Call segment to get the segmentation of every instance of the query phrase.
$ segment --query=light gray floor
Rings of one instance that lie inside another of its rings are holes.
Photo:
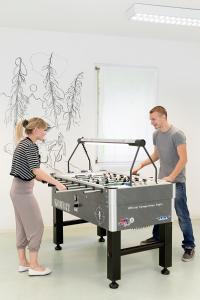
[[[90,224],[84,224],[75,226],[65,227],[64,231],[65,241],[62,251],[55,251],[52,241],[52,229],[46,228],[40,253],[40,259],[43,264],[52,268],[53,272],[51,275],[43,277],[29,277],[26,273],[20,274],[16,272],[17,266],[17,260],[15,246],[15,232],[1,232],[1,240],[0,255],[1,259],[0,274],[0,298],[6,300],[65,299],[70,300],[79,299],[83,300],[98,299],[106,300],[113,299],[131,299],[144,300],[159,299],[194,300],[199,299],[200,291],[200,257],[198,251],[198,247],[200,240],[200,220],[195,220],[193,223],[196,240],[196,255],[193,261],[185,263],[181,261],[182,251],[180,246],[182,235],[176,222],[173,226],[173,267],[170,268],[171,274],[166,276],[160,274],[161,269],[158,265],[158,249],[125,256],[122,257],[122,279],[118,282],[120,286],[115,291],[108,287],[109,282],[106,278],[106,243],[98,243],[96,235],[96,227]],[[129,247],[138,244],[140,240],[150,236],[151,228],[147,228],[140,230],[129,230],[123,231],[122,238],[122,247]]]

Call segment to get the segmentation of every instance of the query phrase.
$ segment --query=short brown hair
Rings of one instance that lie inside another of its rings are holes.
[[[151,109],[149,113],[151,114],[152,113],[157,112],[161,114],[161,115],[165,115],[167,119],[167,110],[162,106],[155,106],[155,107]]]

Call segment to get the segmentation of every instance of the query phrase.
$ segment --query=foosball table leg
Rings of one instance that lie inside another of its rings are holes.
[[[53,208],[53,240],[54,244],[56,244],[55,250],[60,250],[63,248],[59,245],[62,244],[63,244],[63,211],[60,210],[54,207]]]
[[[97,227],[97,234],[100,238],[99,237],[99,242],[105,242],[104,236],[106,236],[106,230],[105,229],[98,226]]]
[[[118,284],[116,281],[121,279],[121,233],[120,231],[114,232],[107,231],[107,278],[111,280],[111,282],[109,285],[110,288],[114,289],[118,288],[119,285]]]
[[[163,267],[162,271],[160,272],[164,275],[169,275],[170,273],[169,269],[167,268],[172,266],[172,223],[170,222],[171,223],[167,223],[161,224],[159,226],[159,237],[160,241],[164,242],[164,246],[160,248],[159,249],[159,265]]]

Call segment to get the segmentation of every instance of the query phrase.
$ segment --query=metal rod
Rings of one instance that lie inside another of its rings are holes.
[[[63,221],[63,226],[67,226],[79,224],[86,223],[88,223],[88,221],[81,219],[77,219],[73,220]]]
[[[84,185],[79,184],[81,185],[77,186],[71,186],[67,187],[67,190],[76,190],[78,187],[78,189],[82,188],[86,188],[86,186]]]
[[[91,161],[86,149],[85,145],[83,145],[85,144],[81,142],[82,145],[88,159],[89,163],[89,170],[92,171]]]
[[[163,247],[164,243],[165,242],[156,242],[151,244],[145,245],[141,245],[127,248],[121,249],[121,256],[130,254],[135,253],[141,252],[149,250]]]
[[[137,157],[140,147],[141,146],[138,146],[137,151],[136,151],[134,159],[131,166],[130,173],[130,186],[132,186],[132,171]]]
[[[93,190],[92,186],[91,188],[89,187],[82,186],[78,187],[76,189],[74,188],[75,189],[69,188],[66,190],[64,190],[60,191],[56,190],[56,193],[61,193],[66,192],[64,193],[68,192],[75,191],[75,192],[80,191]]]
[[[157,168],[151,157],[148,152],[146,148],[144,147],[146,146],[143,147],[147,155],[154,167],[155,171],[155,182],[158,183],[157,178]]]
[[[102,192],[102,190],[96,190],[92,189],[92,190],[85,191],[82,193],[86,194],[100,192]]]
[[[146,143],[144,139],[134,139],[136,140],[130,139],[101,139],[85,138],[81,137],[83,138],[78,139],[78,142],[81,143],[97,143],[97,144],[101,143],[105,143],[120,144],[127,144],[131,146],[145,146]]]
[[[67,187],[71,187],[71,186],[75,187],[76,185],[76,187],[81,185],[80,184],[70,183],[66,184],[63,184]]]
[[[71,159],[79,145],[80,144],[78,140],[78,143],[72,153],[68,160],[68,173],[70,173],[69,163]]]

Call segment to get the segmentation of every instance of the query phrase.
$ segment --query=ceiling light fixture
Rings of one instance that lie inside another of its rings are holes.
[[[200,9],[187,8],[179,7],[166,6],[140,3],[134,3],[127,11],[128,16],[131,20],[156,23],[169,24],[187,26],[195,26],[200,27]]]

